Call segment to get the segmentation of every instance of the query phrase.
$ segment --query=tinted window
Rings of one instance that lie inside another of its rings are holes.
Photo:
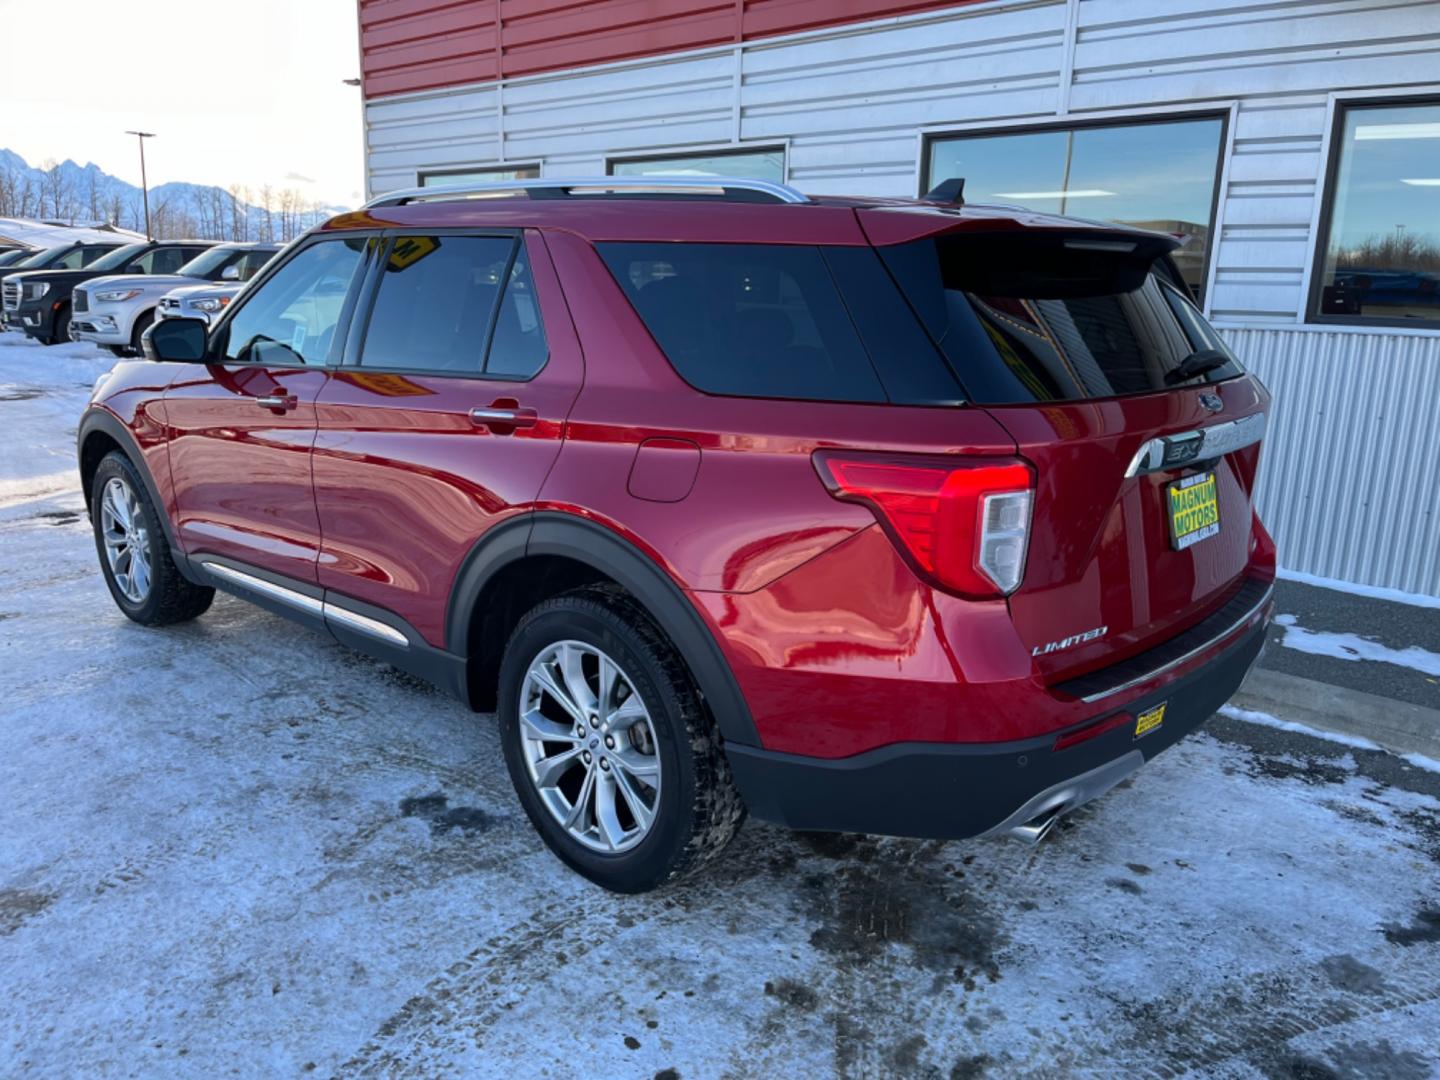
[[[863,402],[887,400],[818,248],[768,245],[604,243],[597,245],[611,271],[655,339],[681,377],[701,391],[730,395]]]
[[[257,249],[248,251],[238,260],[239,281],[249,281],[275,257],[277,253],[270,250]]]
[[[1329,226],[1322,251],[1323,263],[1313,313],[1359,322],[1375,318],[1440,325],[1440,103],[1419,105],[1351,107],[1343,111],[1337,169],[1328,196]]]
[[[1019,204],[1040,211],[1127,224],[1172,234],[1182,241],[1173,259],[1196,297],[1201,297],[1223,137],[1223,121],[1218,117],[1172,121],[1091,126],[1069,129],[952,137],[931,141],[927,175],[932,185],[951,177],[964,177],[966,201]]]
[[[703,154],[690,154],[632,160],[611,161],[610,175],[693,176],[711,176],[738,177],[784,182],[784,152],[782,148],[748,151],[732,151]]]
[[[518,248],[500,304],[485,367],[486,374],[503,377],[530,378],[542,368],[548,356],[547,343],[525,245],[521,243]]]
[[[349,290],[362,263],[367,237],[322,241],[304,248],[247,297],[228,324],[222,354],[230,361],[282,365],[326,363]]]
[[[359,362],[363,366],[472,375],[479,375],[492,316],[516,242],[508,237],[406,236],[397,238],[388,255],[368,325]]]
[[[930,334],[940,346],[973,400],[983,404],[1081,400],[1161,391],[1181,385],[1233,377],[1241,370],[1221,339],[1167,274],[1151,272],[1155,253],[1138,241],[1133,250],[1109,251],[1073,246],[1097,242],[1060,233],[1013,233],[932,239],[879,249]]]
[[[137,260],[140,272],[150,274],[174,274],[189,260],[191,253],[196,249],[168,248],[156,248]]]
[[[54,264],[54,268],[63,269],[80,269],[95,262],[102,253],[94,249],[81,248],[70,252]]]
[[[97,271],[121,272],[134,260],[147,251],[148,245],[142,243],[115,248],[86,248],[85,265]]]

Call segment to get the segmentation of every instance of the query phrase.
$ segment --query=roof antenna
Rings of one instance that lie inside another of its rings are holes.
[[[953,177],[943,181],[926,194],[925,200],[937,203],[960,206],[965,204],[963,196],[965,181],[964,177]]]

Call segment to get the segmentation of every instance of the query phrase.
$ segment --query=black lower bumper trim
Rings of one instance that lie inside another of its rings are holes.
[[[1235,693],[1265,644],[1265,625],[1262,621],[1209,663],[1165,686],[1163,690],[1126,703],[1123,711],[1133,715],[1166,703],[1162,726],[1136,739],[1131,722],[1056,753],[1054,734],[1016,742],[979,744],[900,743],[844,759],[822,759],[735,745],[727,746],[728,760],[751,814],[760,819],[806,830],[855,832],[923,838],[952,839],[978,836],[999,826],[1038,794],[1138,749],[1147,761],[1200,726]],[[1096,713],[1100,720],[1112,709]]]

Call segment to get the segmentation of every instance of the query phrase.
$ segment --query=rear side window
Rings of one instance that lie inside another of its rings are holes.
[[[364,367],[475,377],[488,373],[498,377],[529,378],[543,365],[548,352],[524,245],[513,237],[433,236],[399,236],[388,254],[358,363]]]
[[[371,313],[360,359],[361,366],[476,376],[482,371],[486,340],[502,281],[514,247],[512,237],[399,236],[389,252]]]
[[[819,248],[746,244],[662,243],[603,243],[596,245],[608,267],[677,373],[698,390],[723,395],[856,402],[883,402],[888,400]]]
[[[1167,274],[1152,271],[1159,252],[1140,242],[1045,232],[939,237],[879,250],[933,340],[939,345],[974,401],[981,404],[1085,400],[1155,392],[1233,377],[1242,370],[1224,342]]]

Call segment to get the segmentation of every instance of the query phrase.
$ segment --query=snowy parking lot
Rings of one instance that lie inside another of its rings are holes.
[[[86,346],[37,347],[0,334],[0,725],[0,1076],[465,1075],[592,1077],[1032,1076],[1428,1077],[1440,1072],[1440,778],[1422,763],[1223,715],[1032,849],[1004,840],[946,843],[791,833],[750,822],[718,865],[698,880],[647,897],[613,897],[565,870],[538,841],[511,792],[493,724],[432,689],[240,601],[222,597],[200,621],[161,632],[132,625],[113,606],[100,577],[74,465],[73,433],[93,377],[114,361]]]

